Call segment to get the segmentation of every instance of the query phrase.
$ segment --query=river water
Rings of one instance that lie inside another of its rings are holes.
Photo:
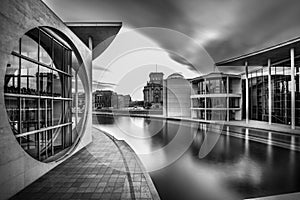
[[[162,200],[203,199],[221,200],[228,199],[232,200],[295,192],[300,192],[300,152],[295,150],[300,146],[300,137],[251,129],[218,125],[209,125],[201,123],[197,123],[146,118],[130,117],[123,116],[117,117],[94,115],[93,124],[97,127],[107,132],[118,139],[125,140],[137,154],[150,174]]]

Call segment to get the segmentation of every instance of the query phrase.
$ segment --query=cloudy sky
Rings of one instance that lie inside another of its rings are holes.
[[[212,58],[213,62],[236,56],[272,45],[300,36],[300,0],[188,0],[186,1],[178,0],[67,0],[43,0],[62,20],[67,22],[74,21],[119,21],[123,22],[123,30],[131,30],[135,28],[152,27],[157,27],[175,31],[169,39],[170,31],[157,31],[141,29],[131,32],[131,36],[142,35],[138,37],[145,39],[146,43],[151,43],[151,46],[155,46],[167,50],[165,55],[163,52],[165,61],[160,64],[164,65],[174,65],[178,66],[182,65],[182,73],[187,76],[193,76],[192,72],[186,72],[185,70],[207,72],[202,63],[209,66],[211,63],[204,51]],[[181,39],[177,40],[180,33],[191,39]],[[104,65],[98,61],[96,65]],[[173,61],[166,61],[169,59]],[[150,64],[146,62],[145,65]]]

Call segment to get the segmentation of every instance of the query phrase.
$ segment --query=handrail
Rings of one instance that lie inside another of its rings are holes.
[[[49,99],[58,100],[65,100],[72,101],[72,98],[58,97],[50,96],[34,95],[19,94],[11,93],[4,93],[5,96],[15,97],[32,98]]]
[[[69,122],[67,123],[61,124],[54,126],[43,128],[41,128],[41,129],[28,132],[15,135],[16,138],[19,138],[20,137],[34,134],[39,133],[41,132],[50,130],[62,127],[69,125],[70,125],[74,122]]]

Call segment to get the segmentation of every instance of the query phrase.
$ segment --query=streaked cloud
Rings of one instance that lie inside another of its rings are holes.
[[[205,48],[213,59],[217,61],[242,54],[259,49],[296,37],[300,36],[300,26],[299,22],[300,16],[300,1],[296,0],[205,0],[192,0],[188,1],[176,0],[151,0],[147,1],[135,0],[88,0],[84,1],[80,0],[44,0],[64,21],[123,21],[125,26],[129,26],[134,28],[147,27],[161,27],[171,29],[185,34],[190,37]],[[156,41],[163,48],[165,48],[172,52],[180,52],[179,57],[171,53],[170,57],[178,62],[188,66],[191,69],[198,68],[202,61],[199,56],[204,49],[191,47],[189,43],[185,44],[181,44],[153,34],[144,33],[149,37]]]

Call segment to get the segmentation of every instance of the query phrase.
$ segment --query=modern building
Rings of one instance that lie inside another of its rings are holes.
[[[244,113],[242,117],[248,124],[250,120],[264,121],[269,124],[283,124],[288,125],[294,130],[296,126],[300,126],[300,58],[300,38],[296,38],[289,41],[248,54],[216,63],[217,66],[228,66],[241,68],[245,71],[243,75],[243,107]],[[256,70],[249,70],[250,67],[254,67]]]
[[[52,12],[42,1],[29,0],[27,1],[3,1],[0,10],[0,24],[1,28],[0,37],[0,109],[1,116],[0,127],[0,199],[6,199],[15,194],[91,142],[92,113],[92,60],[104,50],[110,44],[106,41],[104,46],[99,44],[108,38],[113,38],[121,27],[121,23],[75,23],[67,25]],[[78,117],[79,93],[78,88],[80,84],[84,93],[83,100],[85,105],[80,118]]]
[[[209,74],[200,76],[191,80],[192,88],[194,94],[191,95],[191,117],[208,121],[211,120],[222,120],[226,121],[235,120],[241,120],[242,114],[242,83],[240,75],[227,74],[220,72],[214,72]]]
[[[152,105],[152,108],[161,108],[163,104],[163,78],[164,74],[161,72],[151,72],[149,75],[150,81],[148,81],[146,86],[145,86],[143,90],[144,98],[144,104],[147,108],[148,105]]]
[[[190,98],[191,94],[191,85],[189,81],[184,78],[184,76],[178,73],[174,73],[166,77],[168,78],[164,80],[163,85],[163,115],[167,117],[190,117],[191,115],[191,102]]]

